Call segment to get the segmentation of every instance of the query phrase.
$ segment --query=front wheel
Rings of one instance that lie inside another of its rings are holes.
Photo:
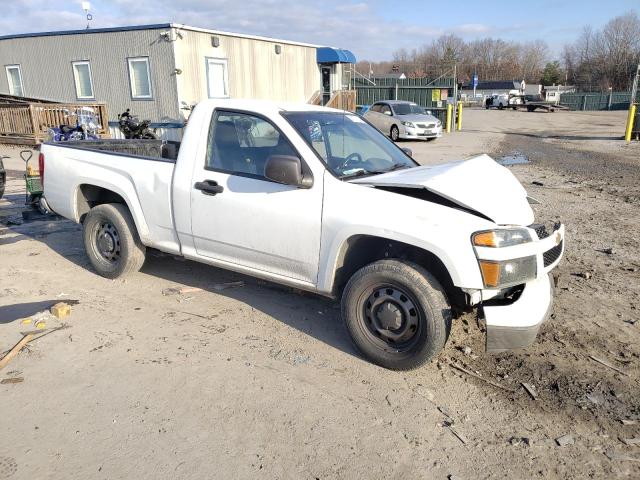
[[[399,260],[381,260],[370,264],[357,271],[348,282],[342,297],[342,315],[347,329],[357,349],[370,361],[385,368],[396,370],[407,370],[416,368],[435,357],[445,345],[451,326],[451,307],[439,282],[426,270],[415,264]]]
[[[398,141],[399,137],[399,130],[397,126],[395,125],[394,124],[391,128],[390,133],[390,137],[394,142]]]
[[[83,225],[83,234],[85,249],[93,267],[101,276],[113,279],[139,270],[143,265],[145,258],[145,247],[140,240],[132,217],[127,207],[121,204],[102,204],[91,209],[87,215]]]

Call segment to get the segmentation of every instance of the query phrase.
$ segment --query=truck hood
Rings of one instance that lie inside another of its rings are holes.
[[[526,190],[508,169],[500,165],[487,155],[481,155],[465,161],[460,161],[441,165],[416,167],[352,180],[351,182],[376,187],[393,187],[396,192],[398,188],[417,189],[423,188],[444,198],[462,207],[479,213],[501,225],[528,225],[534,222],[534,214],[528,202]]]

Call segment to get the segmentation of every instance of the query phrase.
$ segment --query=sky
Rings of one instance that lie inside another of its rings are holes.
[[[318,0],[101,0],[90,1],[93,28],[173,22],[194,26],[351,49],[359,60],[377,61],[391,59],[393,51],[402,48],[413,49],[430,42],[441,34],[454,33],[467,40],[490,36],[507,40],[524,41],[543,39],[549,44],[552,54],[559,54],[563,45],[575,39],[586,24],[598,29],[611,18],[632,10],[640,14],[640,0],[531,0],[523,2],[500,0],[415,1],[411,0],[398,1]],[[0,19],[0,35],[85,28],[87,22],[79,0],[0,0],[2,15]]]

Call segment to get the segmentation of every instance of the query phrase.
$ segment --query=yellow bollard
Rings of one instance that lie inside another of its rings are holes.
[[[458,103],[458,111],[457,126],[457,130],[460,131],[461,131],[462,123],[462,112],[463,110],[462,103],[460,100]]]
[[[452,118],[452,114],[453,108],[452,104],[447,104],[446,123],[446,133],[450,133],[451,132]]]
[[[637,106],[633,103],[630,107],[626,127],[625,136],[625,140],[628,144],[631,140],[631,137],[635,118],[636,110]]]

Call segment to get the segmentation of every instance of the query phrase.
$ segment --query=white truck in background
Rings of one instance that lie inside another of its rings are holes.
[[[180,145],[163,145],[156,140],[46,143],[41,147],[40,166],[46,197],[53,211],[83,225],[84,248],[96,272],[110,279],[141,269],[147,249],[154,249],[342,300],[342,316],[356,347],[368,360],[390,369],[412,369],[433,358],[445,346],[455,312],[476,308],[486,324],[487,350],[496,351],[524,347],[533,342],[540,326],[550,313],[553,294],[549,273],[561,259],[564,247],[564,226],[535,223],[527,193],[510,171],[484,155],[464,161],[430,167],[418,165],[410,156],[358,115],[311,105],[282,105],[257,101],[207,100],[195,107]],[[136,155],[126,152],[140,150],[141,141],[158,146],[156,155]]]

